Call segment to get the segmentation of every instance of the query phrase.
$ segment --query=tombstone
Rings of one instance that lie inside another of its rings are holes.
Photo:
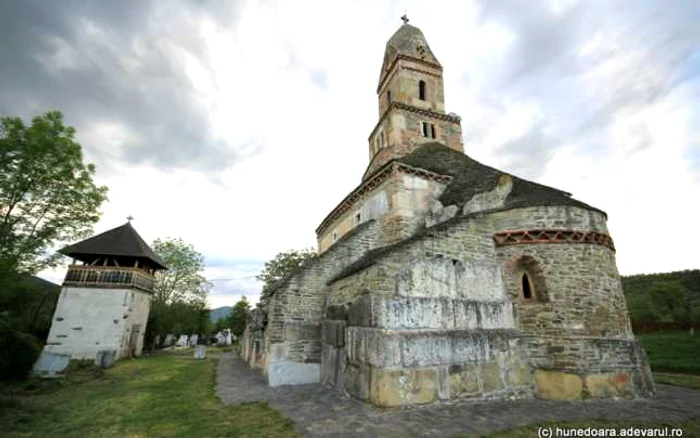
[[[154,350],[159,348],[160,347],[161,337],[158,333],[154,338],[153,342],[152,347]]]
[[[114,365],[116,358],[116,350],[101,350],[96,353],[95,365],[101,368],[108,368]]]
[[[174,341],[174,337],[172,334],[168,334],[167,336],[166,334],[165,340],[163,346],[166,347],[170,347],[173,345]]]
[[[194,334],[190,336],[189,340],[189,344],[190,346],[194,346],[198,345],[198,334]]]
[[[206,346],[204,345],[196,345],[194,353],[194,358],[197,359],[205,359],[206,357]]]
[[[217,334],[217,345],[222,347],[225,346],[230,346],[232,342],[231,341],[231,336],[230,329],[225,329],[218,333]]]
[[[179,347],[186,347],[188,346],[188,342],[189,336],[185,334],[183,334],[182,336],[181,334],[176,344],[176,346]]]
[[[33,374],[42,377],[54,377],[63,372],[68,367],[70,360],[70,356],[68,355],[48,352],[43,350],[33,367]]]

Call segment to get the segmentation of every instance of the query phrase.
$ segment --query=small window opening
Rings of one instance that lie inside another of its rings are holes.
[[[390,106],[391,102],[391,91],[387,91],[387,102]]]
[[[526,299],[532,299],[533,297],[532,283],[527,273],[522,274],[522,283],[523,297]]]
[[[420,79],[419,84],[419,99],[422,100],[426,100],[426,85],[424,81]]]
[[[332,239],[333,241],[337,240],[337,233],[335,230],[332,234]]]
[[[426,122],[422,122],[421,127],[422,125],[422,133],[423,137],[430,138],[436,138],[436,134],[435,125]]]
[[[355,217],[356,223],[359,223],[361,220],[361,212],[358,212]]]

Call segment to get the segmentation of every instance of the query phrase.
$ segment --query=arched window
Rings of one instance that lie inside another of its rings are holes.
[[[527,273],[523,273],[521,281],[522,285],[522,289],[523,297],[526,299],[532,299],[534,295],[532,282],[528,274]]]
[[[426,83],[422,80],[420,80],[419,83],[419,99],[422,100],[426,100]]]
[[[549,301],[549,295],[542,265],[538,260],[528,254],[515,257],[506,263],[506,270],[512,275],[511,292],[513,298],[519,297],[524,302],[545,302]]]

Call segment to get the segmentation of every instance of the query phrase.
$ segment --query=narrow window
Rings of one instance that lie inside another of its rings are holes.
[[[355,217],[356,221],[356,223],[359,223],[361,220],[361,212],[358,212]]]
[[[332,234],[332,239],[333,241],[337,240],[337,233],[335,230]]]
[[[419,84],[419,99],[422,100],[426,100],[426,85],[424,81],[420,79]]]
[[[391,91],[389,91],[391,90],[387,91],[387,102],[390,106],[391,102]]]
[[[435,139],[436,137],[435,125],[433,124],[431,124],[431,138]]]
[[[527,273],[522,274],[522,283],[523,297],[526,299],[531,299],[533,296],[532,285],[529,277]]]
[[[422,122],[422,131],[423,137],[428,137],[428,125],[426,122]]]

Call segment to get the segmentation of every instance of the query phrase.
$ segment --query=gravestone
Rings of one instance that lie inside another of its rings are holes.
[[[174,336],[171,334],[167,334],[169,335],[166,335],[163,347],[170,347],[173,345],[174,341]]]
[[[198,334],[194,334],[190,336],[189,341],[189,345],[192,346],[196,346],[198,343]]]
[[[197,359],[202,359],[206,358],[206,346],[204,345],[196,345],[194,353],[194,358]]]
[[[153,342],[153,349],[157,349],[160,347],[161,337],[159,334],[155,336]]]
[[[68,366],[70,361],[70,357],[69,355],[54,353],[43,351],[34,365],[33,369],[33,373],[41,377],[54,377],[63,372]]]
[[[95,365],[101,368],[108,368],[114,365],[116,358],[116,350],[101,350],[96,353]]]
[[[182,335],[181,334],[176,344],[177,347],[188,347],[188,342],[189,336],[185,334]]]

